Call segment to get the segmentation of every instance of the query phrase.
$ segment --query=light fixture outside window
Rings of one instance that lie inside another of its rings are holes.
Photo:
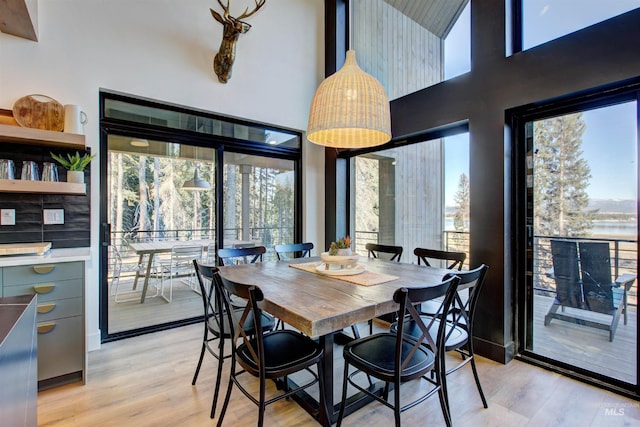
[[[199,173],[197,165],[194,172],[194,177],[190,180],[184,182],[182,189],[186,190],[195,191],[207,190],[211,188],[210,183],[200,178]]]
[[[307,135],[307,139],[316,144],[334,148],[362,148],[380,145],[388,142],[391,138],[390,112],[388,98],[382,85],[373,77],[360,69],[357,64],[354,50],[348,50],[346,56],[345,63],[341,69],[324,80],[317,89],[311,105]]]
[[[137,139],[133,139],[130,141],[130,145],[136,147],[147,147],[150,145],[149,144],[148,140],[144,139],[139,139],[135,138]]]

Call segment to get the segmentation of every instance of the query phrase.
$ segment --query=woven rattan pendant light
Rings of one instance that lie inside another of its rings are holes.
[[[346,55],[346,59],[342,68],[322,82],[315,93],[311,106],[307,135],[308,140],[316,144],[334,148],[362,148],[380,145],[390,141],[391,135],[389,101],[382,85],[373,77],[360,69],[356,62],[355,51],[349,50]]]

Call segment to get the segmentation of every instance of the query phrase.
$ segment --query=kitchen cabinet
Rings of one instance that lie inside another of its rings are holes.
[[[38,374],[38,385],[40,390],[67,383],[85,379],[85,368],[86,362],[84,316],[84,261],[58,262],[28,265],[7,266],[2,268],[3,297],[37,294]]]
[[[86,151],[86,144],[84,135],[27,128],[17,126],[5,125],[0,125],[0,142],[5,143],[41,147],[49,149],[56,148],[69,150],[74,149],[80,151]],[[0,192],[52,194],[86,194],[86,184],[60,182],[24,181],[17,179],[10,180],[6,179],[0,179]]]

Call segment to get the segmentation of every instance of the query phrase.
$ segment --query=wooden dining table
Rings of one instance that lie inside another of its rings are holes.
[[[324,350],[323,365],[325,388],[325,399],[332,424],[336,421],[340,406],[334,399],[334,343],[339,333],[345,328],[397,310],[397,305],[393,300],[393,294],[396,289],[403,287],[411,288],[438,284],[449,270],[361,257],[358,262],[371,277],[382,276],[389,280],[379,284],[364,285],[347,282],[349,276],[329,276],[320,271],[311,272],[292,267],[294,263],[321,263],[320,258],[310,258],[232,266],[219,267],[221,275],[229,280],[249,285],[257,285],[262,291],[265,299],[259,304],[262,309],[310,337],[318,338]],[[304,394],[296,399],[312,415],[317,416],[318,401]],[[347,400],[346,415],[368,403],[361,395],[357,394]]]

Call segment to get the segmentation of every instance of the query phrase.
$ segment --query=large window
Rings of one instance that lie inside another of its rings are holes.
[[[390,100],[412,93],[468,71],[470,67],[470,0],[409,1],[397,0],[351,0],[350,12],[351,20],[351,31],[350,48],[355,50],[358,63],[362,69],[379,80],[386,90]]]
[[[640,0],[605,0],[556,1],[542,0],[522,0],[523,9],[523,49],[528,49],[597,23],[640,7]]]
[[[375,243],[402,246],[405,253],[401,260],[405,262],[414,262],[413,249],[417,247],[468,252],[470,215],[469,210],[468,132],[453,136],[439,138],[359,155],[352,158],[351,170],[353,199],[351,213],[353,234],[356,250],[363,254],[366,243]]]
[[[638,103],[627,96],[593,108],[578,107],[540,112],[525,120],[521,127],[526,180],[522,181],[526,195],[526,232],[527,261],[524,346],[523,351],[586,375],[618,384],[637,384],[637,286],[635,282],[638,243],[637,154]]]

